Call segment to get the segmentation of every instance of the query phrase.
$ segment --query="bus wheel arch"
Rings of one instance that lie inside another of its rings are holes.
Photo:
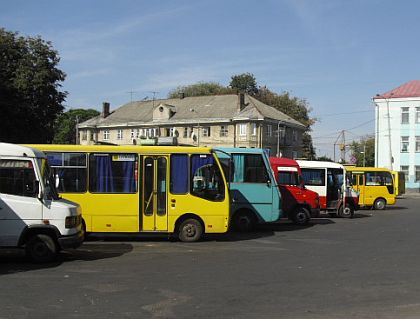
[[[257,218],[254,211],[251,210],[246,208],[241,208],[243,209],[239,209],[233,214],[232,221],[232,226],[235,231],[244,232],[250,231],[254,229],[257,223]]]
[[[205,228],[203,220],[197,215],[191,213],[187,213],[178,218],[175,224],[175,232],[179,240],[183,242],[194,242],[200,240],[202,236],[205,232]]]
[[[291,213],[290,218],[295,225],[305,225],[309,223],[310,219],[310,210],[308,210],[308,208],[303,205],[296,205],[293,209]]]
[[[387,202],[386,201],[384,198],[378,198],[374,200],[373,208],[376,210],[384,210],[386,207]]]

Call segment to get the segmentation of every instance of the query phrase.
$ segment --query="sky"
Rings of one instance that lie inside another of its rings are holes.
[[[420,2],[413,0],[249,0],[236,1],[224,0],[157,0],[153,1],[107,0],[38,1],[0,0],[0,26],[9,31],[15,31],[24,36],[38,36],[50,42],[61,58],[59,68],[68,75],[61,88],[68,92],[65,109],[90,108],[100,110],[104,101],[111,102],[111,110],[133,100],[166,98],[168,93],[178,87],[201,82],[215,82],[227,86],[232,76],[248,72],[254,74],[258,85],[265,86],[276,93],[289,92],[293,96],[306,100],[311,109],[310,116],[318,119],[311,132],[317,156],[338,157],[338,146],[334,152],[334,143],[341,143],[343,129],[346,145],[374,134],[374,107],[371,97],[397,87],[411,80],[420,79],[419,51]]]

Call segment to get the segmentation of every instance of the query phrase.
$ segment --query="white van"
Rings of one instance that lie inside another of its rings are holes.
[[[0,247],[20,247],[25,248],[27,255],[37,262],[45,262],[52,261],[56,256],[59,250],[67,248],[76,248],[82,244],[84,236],[81,220],[81,210],[78,204],[59,198],[45,155],[40,151],[27,147],[5,143],[0,143]]]

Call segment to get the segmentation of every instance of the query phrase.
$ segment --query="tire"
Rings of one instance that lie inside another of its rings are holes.
[[[380,199],[376,199],[374,203],[373,208],[376,210],[384,210],[386,207],[386,203],[385,199],[379,198]]]
[[[178,232],[178,237],[180,241],[185,242],[193,242],[198,241],[201,237],[203,233],[203,227],[201,223],[196,219],[192,218],[189,218],[185,220],[179,225]]]
[[[252,231],[255,227],[256,223],[256,219],[253,213],[249,211],[239,211],[234,215],[233,220],[233,229],[236,231],[241,232],[245,232]]]
[[[25,246],[27,256],[31,258],[34,262],[39,263],[44,263],[54,261],[57,255],[58,249],[57,244],[51,236],[44,234],[38,234],[31,237],[26,244],[26,248]]]
[[[300,226],[308,224],[308,223],[310,220],[310,213],[306,208],[301,206],[297,206],[292,213],[291,219],[294,224]]]
[[[344,218],[353,218],[354,214],[354,208],[350,205],[346,205],[343,210],[343,205],[341,205],[338,212],[339,217]]]

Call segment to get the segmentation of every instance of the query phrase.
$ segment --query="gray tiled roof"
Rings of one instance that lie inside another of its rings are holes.
[[[263,103],[252,97],[245,95],[245,103],[246,107],[240,112],[238,107],[239,101],[238,96],[234,94],[226,95],[202,96],[156,100],[152,101],[141,101],[128,103],[113,111],[110,115],[105,118],[99,116],[79,124],[79,127],[102,126],[135,125],[140,125],[153,124],[153,108],[161,105],[165,105],[171,108],[175,113],[169,120],[158,122],[161,124],[168,124],[206,122],[210,122],[247,119],[260,120],[270,120],[281,121],[290,125],[305,129],[304,125],[283,113]]]

